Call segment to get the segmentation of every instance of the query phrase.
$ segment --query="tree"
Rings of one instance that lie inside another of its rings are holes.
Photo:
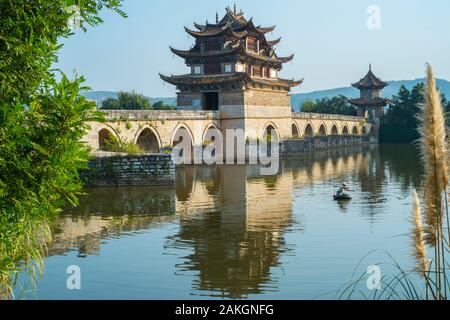
[[[103,100],[101,104],[101,109],[106,110],[118,110],[122,109],[120,107],[119,100],[115,98],[108,98],[104,100]]]
[[[404,86],[401,86],[397,94],[393,96],[392,101],[385,115],[381,120],[380,131],[380,142],[387,143],[408,143],[418,139],[417,124],[416,116],[419,111],[420,104],[424,102],[423,93],[424,85],[421,83],[413,87],[411,91]]]
[[[304,112],[314,112],[315,105],[314,101],[310,100],[307,100],[303,102],[301,106],[301,111]]]
[[[380,142],[387,143],[408,143],[416,140],[420,137],[417,131],[417,115],[420,110],[420,105],[424,103],[424,89],[425,87],[423,83],[419,83],[410,90],[403,86],[401,86],[397,94],[393,96],[391,104],[383,118],[381,119],[380,134]],[[441,96],[444,108],[450,111],[450,105],[447,101],[446,97],[442,94]]]
[[[64,203],[76,204],[81,186],[78,175],[79,169],[86,166],[88,151],[80,140],[87,131],[87,121],[98,119],[94,106],[79,94],[84,79],[76,77],[70,81],[63,73],[60,82],[56,80],[55,73],[51,68],[56,61],[58,51],[61,47],[59,40],[73,35],[68,25],[68,20],[73,14],[68,8],[78,2],[81,20],[80,27],[85,30],[88,25],[94,26],[102,22],[98,12],[104,7],[112,9],[125,16],[120,9],[120,0],[86,0],[82,1],[60,0],[1,0],[0,5],[0,208],[0,298],[9,296],[11,282],[11,273],[16,273],[23,268],[34,269],[33,259],[38,264],[43,252],[42,235],[48,233],[48,221],[57,214]]]
[[[309,100],[304,102],[301,109],[302,112],[323,113],[328,114],[334,114],[349,115],[353,116],[357,114],[355,107],[351,105],[346,97],[342,95],[338,95],[331,98],[326,97],[318,100],[314,101]]]
[[[153,104],[152,109],[155,110],[176,110],[176,106],[172,105],[166,104],[162,101],[157,101],[157,102]]]
[[[134,91],[130,92],[119,92],[117,99],[111,98],[105,99],[102,103],[101,109],[108,110],[150,110],[152,109],[150,100],[142,94],[139,94]]]

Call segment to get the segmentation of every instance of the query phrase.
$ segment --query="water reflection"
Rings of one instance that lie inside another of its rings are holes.
[[[167,244],[168,248],[185,249],[191,253],[182,257],[180,263],[176,266],[178,274],[195,271],[198,275],[193,282],[193,290],[198,291],[205,291],[214,296],[234,298],[243,298],[250,294],[256,294],[264,290],[277,290],[271,275],[270,268],[280,265],[280,256],[289,250],[283,235],[286,229],[292,225],[292,175],[287,172],[275,177],[260,177],[258,166],[221,166],[205,172],[203,167],[190,167],[179,170],[194,180],[188,184],[195,186],[189,196],[183,194],[178,205],[180,212],[190,212],[194,207],[196,212],[205,202],[205,193],[209,194],[211,206],[202,215],[181,215],[179,232],[168,239]]]
[[[272,176],[261,176],[257,166],[188,166],[176,170],[176,184],[174,188],[156,188],[146,187],[93,189],[82,199],[79,207],[65,212],[53,225],[54,240],[49,246],[49,255],[58,256],[74,250],[81,257],[102,253],[102,243],[111,238],[122,238],[128,235],[155,230],[168,230],[161,247],[148,246],[152,250],[176,256],[176,263],[166,267],[173,270],[172,277],[190,277],[190,295],[233,298],[240,298],[284,290],[279,280],[284,258],[295,255],[297,249],[309,236],[298,237],[310,228],[304,217],[309,215],[314,223],[315,215],[337,211],[346,216],[355,212],[355,207],[361,208],[360,213],[371,225],[381,221],[376,217],[390,212],[389,206],[393,196],[407,197],[412,185],[418,186],[420,179],[420,166],[415,149],[411,146],[362,146],[317,152],[310,156],[282,160],[279,174]],[[355,199],[351,203],[333,202],[331,198],[335,187],[342,181],[348,181],[355,193]],[[133,274],[122,275],[131,283],[139,281]],[[323,226],[330,230],[327,236],[331,239],[338,239],[328,225]],[[331,244],[315,243],[323,251]],[[319,268],[323,267],[320,260],[312,260]],[[363,254],[374,248],[368,247]],[[177,228],[168,228],[169,223]],[[151,277],[153,270],[147,270]],[[121,253],[117,252],[118,260]]]
[[[175,193],[173,188],[155,188],[151,187],[131,188],[119,187],[121,188],[102,188],[86,190],[86,195],[80,199],[80,205],[76,208],[69,209],[54,222],[52,230],[53,238],[48,247],[48,255],[61,255],[68,251],[78,251],[78,257],[84,257],[91,254],[96,254],[100,252],[102,239],[107,239],[133,233],[151,228],[153,224],[174,220],[175,210]]]

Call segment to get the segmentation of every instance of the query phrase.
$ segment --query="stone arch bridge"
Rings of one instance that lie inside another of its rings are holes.
[[[159,153],[162,149],[171,148],[177,143],[176,138],[179,131],[185,131],[190,138],[193,146],[200,146],[209,138],[208,131],[214,130],[224,134],[223,121],[228,121],[226,128],[229,129],[229,119],[225,119],[221,116],[220,111],[190,111],[186,110],[168,111],[115,111],[105,111],[106,117],[106,122],[90,122],[90,130],[83,140],[94,150],[103,150],[109,137],[115,137],[123,141],[136,143],[145,151],[151,153]],[[294,113],[288,118],[268,118],[252,119],[252,123],[245,128],[246,138],[251,139],[263,138],[269,128],[275,131],[280,140],[300,139],[317,136],[361,136],[367,134],[367,125],[363,117],[308,113]],[[240,128],[239,122],[236,120],[236,128]]]

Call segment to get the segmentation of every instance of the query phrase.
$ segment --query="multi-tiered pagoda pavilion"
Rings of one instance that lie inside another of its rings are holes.
[[[384,109],[390,100],[381,97],[381,90],[390,84],[381,80],[373,74],[371,65],[369,65],[369,70],[365,77],[351,85],[360,90],[360,98],[348,100],[350,103],[357,107],[358,116],[365,117],[368,122],[371,126],[370,131],[374,136],[378,136],[380,124],[380,119],[384,114]]]
[[[170,49],[174,54],[185,59],[185,63],[191,68],[190,73],[182,75],[172,76],[159,75],[165,81],[178,87],[178,108],[194,110],[222,110],[222,107],[251,104],[264,105],[264,104],[279,105],[280,98],[286,105],[286,97],[291,88],[300,84],[303,80],[297,81],[278,78],[278,72],[282,69],[283,64],[292,60],[294,55],[283,57],[276,55],[275,47],[281,39],[269,40],[265,36],[274,30],[276,26],[268,27],[263,27],[255,25],[252,19],[247,20],[242,11],[238,12],[227,8],[225,15],[220,21],[216,13],[216,23],[195,24],[196,31],[185,27],[186,32],[195,39],[195,45],[189,50]],[[264,92],[263,100],[256,98],[250,101],[249,91],[257,94]]]
[[[381,80],[374,75],[372,71],[371,65],[369,65],[369,70],[365,77],[357,82],[352,84],[352,86],[360,90],[360,98],[354,99],[349,100],[349,102],[358,108],[358,116],[364,116],[375,117],[380,118],[384,113],[384,108],[389,102],[389,100],[381,97],[381,90],[387,86],[388,86],[388,83]]]

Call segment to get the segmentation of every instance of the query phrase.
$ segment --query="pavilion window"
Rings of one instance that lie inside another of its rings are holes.
[[[220,64],[214,63],[209,63],[204,65],[204,73],[207,75],[211,75],[220,74],[221,72],[221,68]]]
[[[224,72],[227,73],[231,73],[233,70],[233,65],[229,63],[228,63],[224,65]]]
[[[253,76],[260,77],[264,76],[262,75],[263,69],[261,66],[260,66],[254,66],[253,69]]]
[[[247,50],[251,52],[257,52],[258,47],[257,40],[253,38],[248,38],[247,41]]]
[[[240,63],[237,63],[235,66],[235,71],[238,72],[244,72],[245,68],[244,70],[244,65]]]
[[[253,75],[252,72],[252,66],[249,64],[247,64],[246,67],[246,71],[249,75]]]
[[[277,76],[277,71],[274,69],[270,69],[270,78],[276,78]]]
[[[200,65],[196,65],[192,67],[192,70],[193,74],[198,75],[202,74],[201,73],[201,67]]]

